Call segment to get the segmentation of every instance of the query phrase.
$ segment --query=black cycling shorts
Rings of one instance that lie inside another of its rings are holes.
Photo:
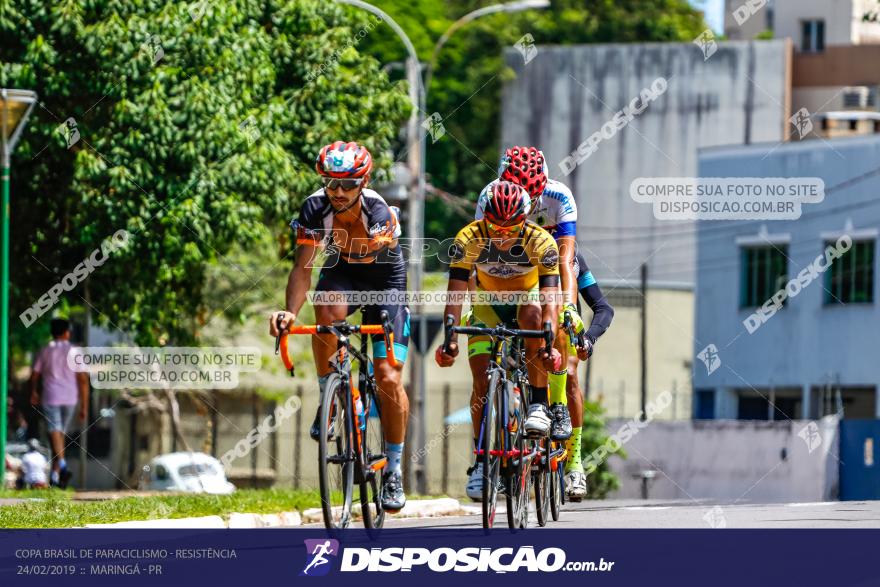
[[[407,283],[406,266],[402,263],[349,263],[340,260],[331,268],[322,268],[315,291],[343,294],[340,301],[348,304],[347,316],[364,307],[363,324],[381,324],[380,314],[382,310],[387,311],[392,324],[394,336],[394,351],[396,360],[404,363],[407,357],[410,332],[410,312],[405,300]],[[374,359],[387,358],[387,352],[383,335],[371,335]]]

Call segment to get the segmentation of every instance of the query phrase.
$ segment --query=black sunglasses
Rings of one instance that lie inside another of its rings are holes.
[[[342,188],[344,190],[350,190],[360,186],[363,182],[364,178],[336,178],[324,177],[322,178],[325,188],[334,189]]]

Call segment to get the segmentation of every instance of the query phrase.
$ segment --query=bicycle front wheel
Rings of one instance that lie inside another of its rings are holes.
[[[540,527],[544,527],[547,523],[549,517],[551,505],[551,487],[552,481],[549,461],[551,444],[549,439],[545,439],[536,445],[536,450],[540,449],[541,451],[533,461],[533,478],[535,498],[537,523]]]
[[[561,508],[565,501],[565,482],[564,480],[565,460],[557,460],[555,464],[555,470],[552,470],[551,477],[551,498],[550,503],[551,509],[551,513],[553,521],[558,521],[560,516]],[[559,445],[552,443],[551,446],[557,451]]]
[[[328,380],[322,397],[319,449],[319,477],[323,515],[326,528],[333,530],[345,529],[350,524],[354,474],[354,444],[352,440],[350,397],[347,386],[339,375],[334,372]]]
[[[503,426],[498,423],[503,423],[504,405],[499,373],[495,370],[489,377],[489,381],[483,414],[483,425],[480,461],[483,466],[482,493],[482,519],[484,529],[489,530],[493,527],[496,511],[501,463],[500,451],[505,449],[503,438],[504,433]]]

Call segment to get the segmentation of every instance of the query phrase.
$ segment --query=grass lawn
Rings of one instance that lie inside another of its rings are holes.
[[[299,511],[320,506],[320,499],[317,492],[285,489],[250,490],[244,489],[229,495],[208,495],[190,494],[130,496],[100,501],[74,501],[75,492],[55,490],[0,491],[0,498],[32,498],[24,503],[0,506],[0,528],[53,528],[83,526],[92,523],[110,523],[123,521],[177,518],[217,515],[224,517],[233,512],[254,513],[276,513],[295,510]]]

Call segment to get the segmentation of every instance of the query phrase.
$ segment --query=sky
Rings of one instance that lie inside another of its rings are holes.
[[[699,9],[704,11],[707,22],[715,32],[719,33],[723,32],[723,20],[724,0],[689,0],[691,5]]]

